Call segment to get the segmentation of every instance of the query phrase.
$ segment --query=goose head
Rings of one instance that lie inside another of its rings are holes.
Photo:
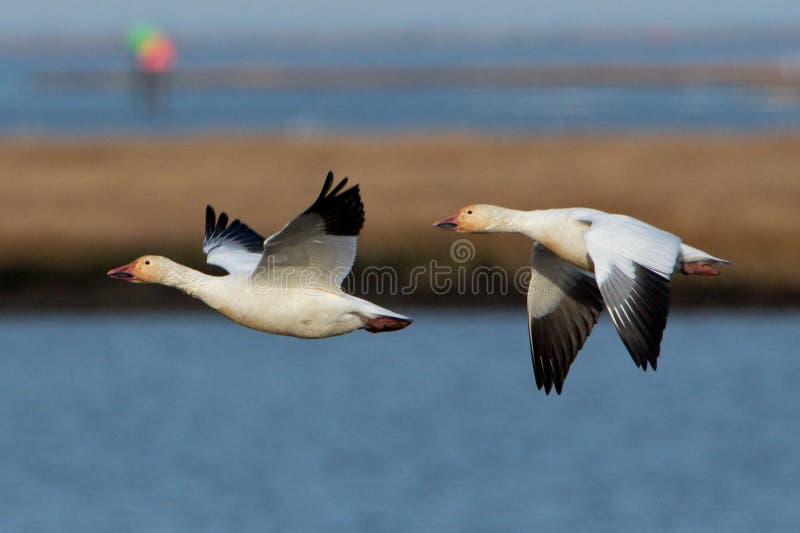
[[[483,204],[474,204],[462,208],[456,214],[438,221],[433,224],[437,228],[464,233],[476,233],[491,232],[504,220],[500,214],[501,209],[495,206]]]
[[[171,269],[172,261],[160,256],[149,255],[145,255],[125,265],[112,269],[107,272],[108,277],[134,283],[160,283]]]

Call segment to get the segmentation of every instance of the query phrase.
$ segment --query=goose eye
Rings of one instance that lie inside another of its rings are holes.
[[[467,213],[469,215],[470,215],[474,212],[472,210],[468,210]]]
[[[150,263],[149,259],[148,261],[147,259],[145,262],[145,265],[149,265]]]

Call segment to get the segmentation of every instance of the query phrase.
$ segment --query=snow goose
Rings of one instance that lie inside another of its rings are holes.
[[[443,229],[468,233],[520,233],[534,240],[531,263],[532,274],[528,289],[528,309],[529,335],[534,373],[538,388],[549,394],[553,386],[560,395],[569,369],[604,307],[608,310],[613,323],[636,365],[646,371],[649,364],[655,371],[669,308],[671,274],[678,272],[689,275],[719,275],[716,265],[728,262],[682,243],[679,237],[628,216],[581,208],[521,211],[488,205],[470,205],[433,225]]]
[[[224,212],[217,218],[211,205],[206,209],[206,231],[203,247],[208,263],[225,269],[229,274],[224,276],[211,276],[159,256],[147,255],[107,273],[109,277],[135,283],[155,283],[173,287],[199,299],[231,320],[250,328],[270,333],[307,338],[329,337],[363,329],[373,333],[402,329],[411,323],[410,319],[344,292],[340,285],[351,269],[356,255],[356,240],[364,222],[364,211],[358,184],[346,190],[347,177],[334,187],[334,174],[328,173],[322,191],[311,206],[266,240],[238,219],[228,223],[228,217]]]

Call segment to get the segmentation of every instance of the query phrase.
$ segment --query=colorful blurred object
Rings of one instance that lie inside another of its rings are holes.
[[[136,60],[138,66],[141,71],[149,73],[162,73],[170,71],[173,67],[176,55],[176,51],[173,41],[165,34],[154,27],[147,24],[137,24],[129,30],[126,40],[128,46]]]

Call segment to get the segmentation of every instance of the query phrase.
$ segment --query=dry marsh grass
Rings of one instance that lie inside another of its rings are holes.
[[[247,137],[194,137],[177,139],[49,140],[0,140],[0,239],[3,249],[0,268],[23,264],[56,269],[112,256],[196,250],[199,264],[205,204],[210,203],[266,234],[277,229],[313,200],[328,168],[361,184],[368,218],[360,244],[362,256],[374,261],[407,260],[408,265],[433,255],[445,258],[453,235],[431,229],[431,222],[470,202],[492,203],[523,209],[582,206],[629,214],[683,236],[684,241],[735,263],[724,275],[723,286],[746,285],[756,290],[799,291],[795,270],[800,261],[800,135],[583,135],[556,137],[493,137],[427,134],[399,136],[335,135],[303,139],[269,136]],[[529,242],[512,236],[474,236],[480,255],[508,266],[524,264],[529,254]]]

